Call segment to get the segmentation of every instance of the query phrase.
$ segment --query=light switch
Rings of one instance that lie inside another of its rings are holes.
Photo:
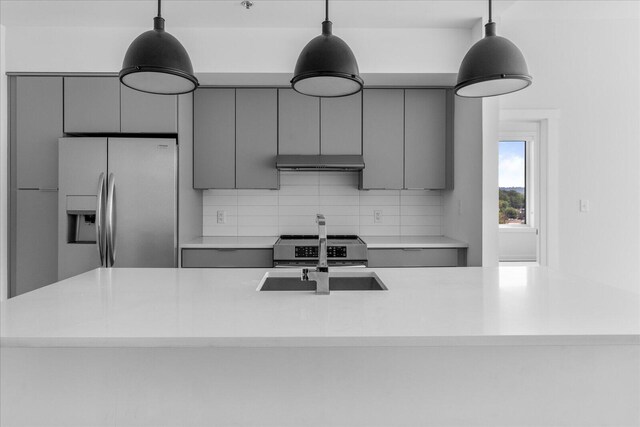
[[[589,212],[590,208],[590,204],[589,200],[585,199],[580,199],[580,212]]]

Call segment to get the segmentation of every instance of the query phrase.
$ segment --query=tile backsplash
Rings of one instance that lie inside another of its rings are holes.
[[[316,213],[324,213],[327,219],[327,230],[329,234],[388,235],[442,235],[442,218],[443,212],[441,191],[423,190],[358,190],[358,172],[294,172],[280,172],[280,190],[206,190],[203,194],[203,236],[274,236],[284,234],[317,234]],[[376,211],[380,218],[376,222]],[[218,221],[221,211],[223,217]]]

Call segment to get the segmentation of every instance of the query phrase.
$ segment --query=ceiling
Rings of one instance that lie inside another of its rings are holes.
[[[162,4],[162,14],[166,21],[167,30],[180,27],[201,28],[298,28],[319,27],[324,17],[324,0],[253,0],[254,5],[249,11],[241,5],[241,0],[164,0]],[[343,28],[470,28],[487,15],[487,0],[365,0],[330,0],[330,19],[334,24],[334,29]],[[0,23],[5,26],[116,27],[151,27],[157,8],[157,0],[42,0],[38,1],[18,0],[1,0],[0,5]],[[493,2],[493,15],[498,16],[514,4],[518,0],[498,0]]]

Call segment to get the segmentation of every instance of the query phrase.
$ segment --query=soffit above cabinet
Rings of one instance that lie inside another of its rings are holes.
[[[376,87],[452,87],[456,85],[457,73],[362,73],[361,75],[367,88]],[[290,87],[291,73],[195,73],[201,86],[206,86],[221,87],[227,86],[231,87],[248,86],[279,87]]]

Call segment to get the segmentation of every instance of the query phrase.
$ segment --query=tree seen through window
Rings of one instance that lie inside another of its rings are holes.
[[[526,224],[526,141],[509,141],[499,141],[499,224]]]

